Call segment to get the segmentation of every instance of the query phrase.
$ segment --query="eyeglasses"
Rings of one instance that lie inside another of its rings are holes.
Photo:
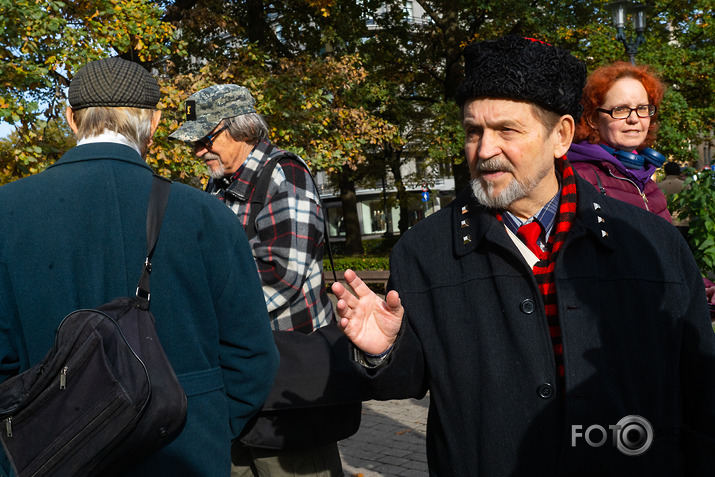
[[[213,140],[223,131],[228,128],[227,124],[222,127],[213,133],[206,136],[194,142],[194,146],[197,147],[209,149],[213,146]]]
[[[634,110],[639,118],[651,117],[657,112],[657,106],[650,104],[644,104],[633,108],[622,106],[615,107],[610,110],[600,108],[596,108],[597,111],[609,114],[614,119],[627,119]]]

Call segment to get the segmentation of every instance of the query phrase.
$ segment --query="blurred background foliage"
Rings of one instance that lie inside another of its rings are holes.
[[[0,0],[0,121],[12,126],[13,132],[0,141],[0,185],[44,169],[75,143],[64,122],[67,85],[79,68],[89,60],[117,55],[140,63],[153,71],[161,84],[163,118],[147,160],[160,174],[201,187],[206,183],[205,170],[187,146],[166,138],[182,121],[183,101],[193,92],[216,83],[237,83],[248,87],[257,99],[257,110],[266,116],[274,143],[302,155],[314,170],[322,169],[345,198],[361,183],[392,175],[397,203],[407,201],[406,187],[434,179],[422,173],[403,177],[399,167],[407,160],[418,159],[424,166],[439,165],[453,172],[458,190],[467,184],[467,170],[463,162],[462,135],[453,96],[463,76],[462,48],[471,41],[489,39],[505,34],[527,35],[569,49],[592,69],[615,60],[629,60],[612,26],[606,0],[503,0],[420,0],[425,16],[410,19],[409,1],[383,0],[157,0]],[[636,62],[651,64],[670,88],[659,113],[661,128],[655,148],[681,164],[695,164],[698,143],[712,141],[715,91],[714,0],[656,0],[648,2],[646,41],[639,49]],[[362,253],[361,238],[348,228],[346,253]],[[346,220],[351,220],[350,204],[343,202]]]
[[[715,271],[715,202],[713,198],[715,191],[715,171],[709,169],[698,171],[689,167],[685,172],[686,177],[683,189],[680,193],[668,197],[668,204],[669,210],[678,211],[679,218],[688,221],[687,239],[694,256],[699,267],[702,271]]]

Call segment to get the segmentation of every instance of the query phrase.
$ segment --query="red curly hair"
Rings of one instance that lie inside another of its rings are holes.
[[[587,140],[593,144],[602,142],[600,134],[592,128],[588,121],[589,118],[593,119],[596,114],[596,108],[600,107],[607,93],[618,79],[625,78],[633,78],[641,82],[646,90],[650,103],[659,107],[665,91],[665,87],[653,69],[646,65],[635,66],[627,62],[616,62],[597,69],[590,74],[585,85],[581,101],[584,111],[576,127],[574,141],[580,141]],[[656,121],[658,111],[651,119],[647,136],[638,149],[648,147],[655,142],[658,125]]]

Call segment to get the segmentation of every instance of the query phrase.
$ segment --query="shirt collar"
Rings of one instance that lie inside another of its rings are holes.
[[[125,145],[130,147],[141,155],[141,152],[133,142],[132,142],[125,136],[116,132],[105,129],[103,132],[96,136],[83,138],[77,142],[77,146],[82,145],[102,142],[107,143],[116,143]]]
[[[555,196],[546,204],[533,216],[527,220],[523,221],[510,212],[505,210],[502,215],[502,219],[505,224],[515,235],[520,226],[530,222],[537,221],[542,226],[543,234],[540,238],[543,244],[547,242],[553,228],[558,211],[561,194],[561,189],[560,187]]]

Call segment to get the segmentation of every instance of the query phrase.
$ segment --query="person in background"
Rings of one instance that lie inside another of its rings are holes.
[[[473,183],[446,207],[415,225],[400,238],[391,255],[389,291],[383,301],[350,270],[344,273],[352,292],[340,283],[333,283],[340,326],[356,347],[355,358],[374,399],[398,399],[430,395],[427,446],[428,465],[432,476],[682,476],[709,475],[715,467],[715,342],[699,271],[689,248],[677,230],[656,215],[600,193],[576,174],[566,157],[581,110],[579,101],[586,76],[585,65],[565,50],[531,39],[508,37],[471,44],[465,48],[465,78],[456,95],[465,134],[465,153]]]
[[[685,182],[681,175],[681,168],[679,164],[675,162],[668,162],[664,164],[663,169],[665,176],[658,184],[659,187],[666,196],[676,194],[682,191]]]
[[[643,65],[636,66],[626,62],[618,62],[595,69],[588,77],[581,101],[584,111],[577,125],[574,141],[566,155],[577,173],[604,194],[653,212],[669,221],[670,217],[665,197],[652,178],[657,168],[663,164],[665,157],[649,148],[656,140],[658,111],[664,92],[664,86],[649,66]]]
[[[594,186],[601,193],[652,212],[672,223],[671,214],[668,209],[666,196],[653,179],[654,171],[665,163],[665,157],[649,147],[655,142],[658,128],[657,114],[664,92],[664,86],[652,69],[646,65],[635,66],[627,62],[618,62],[595,69],[588,77],[581,100],[583,113],[577,125],[573,143],[569,149],[567,156],[575,171]],[[715,284],[703,276],[708,299],[715,304]]]
[[[353,383],[336,380],[335,368],[342,361],[349,367],[348,343],[336,327],[332,306],[327,293],[322,266],[325,242],[322,206],[307,166],[297,155],[289,156],[268,141],[268,125],[254,107],[255,100],[246,87],[228,84],[208,87],[193,94],[186,100],[186,122],[169,137],[192,145],[195,155],[207,164],[211,177],[206,190],[224,202],[235,214],[234,220],[246,229],[260,278],[272,328],[282,359],[274,386],[261,412],[234,444],[232,452],[232,475],[236,477],[300,476],[337,477],[344,475],[337,442],[355,433],[360,425],[361,399],[354,387],[359,382],[356,376]],[[311,335],[317,329],[334,330],[334,340]],[[270,174],[267,191],[257,191],[262,174]],[[265,173],[267,163],[274,158],[281,158],[273,170]],[[323,359],[315,359],[324,347],[334,354]],[[343,341],[344,360],[335,358]]]
[[[116,57],[86,63],[72,78],[68,92],[67,120],[79,143],[45,171],[0,187],[0,377],[2,381],[39,363],[54,342],[55,330],[64,316],[79,308],[93,308],[121,296],[133,296],[146,252],[146,216],[153,171],[144,160],[161,117],[159,84],[141,65]],[[186,393],[189,405],[185,427],[176,439],[125,474],[132,476],[230,476],[230,445],[266,400],[278,367],[278,355],[267,321],[267,312],[248,241],[229,210],[209,196],[187,185],[173,183],[152,263],[151,304],[160,341]]]

